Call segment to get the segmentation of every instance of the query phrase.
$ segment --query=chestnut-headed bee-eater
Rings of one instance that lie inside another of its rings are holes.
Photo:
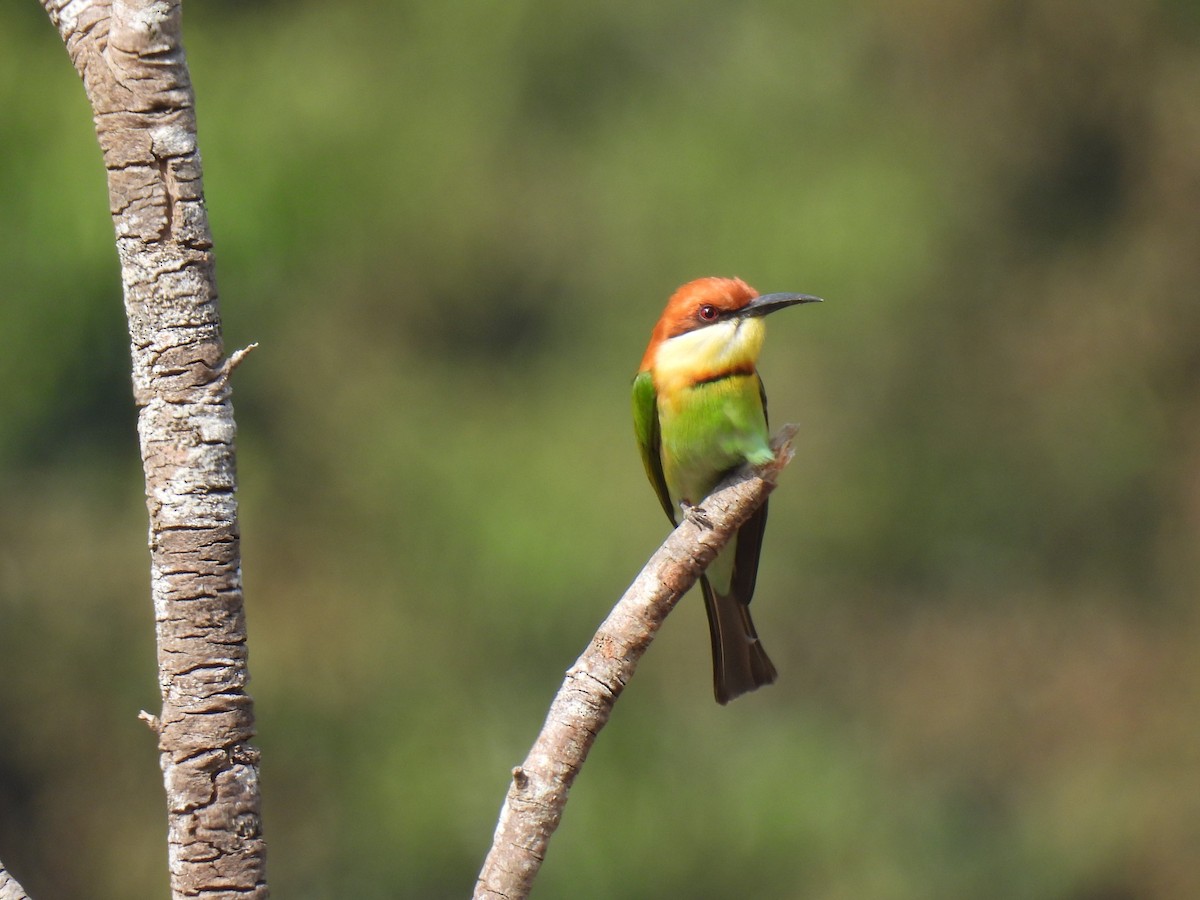
[[[634,426],[647,474],[671,523],[677,524],[677,513],[700,503],[731,470],[746,462],[759,466],[775,458],[769,444],[765,393],[756,366],[765,335],[764,315],[786,307],[821,299],[804,294],[778,293],[762,295],[738,278],[708,277],[685,284],[675,292],[654,329],[633,385]],[[715,697],[720,704],[775,681],[777,672],[760,643],[749,613],[767,515],[765,502],[714,560],[700,580],[711,634]]]

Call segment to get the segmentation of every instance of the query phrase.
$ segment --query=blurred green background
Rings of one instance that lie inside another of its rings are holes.
[[[1126,900],[1200,897],[1200,157],[1200,6],[1194,0],[758,2],[250,3],[188,3],[185,18],[228,349],[261,342],[235,379],[245,577],[272,887],[279,898],[465,898],[487,847],[512,766],[523,758],[562,674],[667,530],[633,446],[627,390],[651,328],[672,289],[701,274],[738,274],[763,291],[807,290],[829,302],[773,317],[762,367],[775,422],[800,422],[799,454],[773,498],[755,617],[782,675],[778,685],[721,709],[712,702],[705,615],[689,596],[656,641],[577,783],[533,896],[547,898],[1040,898]],[[0,6],[0,855],[36,899],[162,897],[166,890],[163,800],[154,742],[136,713],[158,707],[141,482],[119,280],[101,163],[82,89],[56,34],[35,2]]]

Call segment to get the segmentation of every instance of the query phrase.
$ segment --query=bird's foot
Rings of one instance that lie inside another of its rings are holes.
[[[703,507],[697,505],[693,505],[686,501],[682,501],[680,505],[685,518],[693,522],[697,527],[708,530],[712,530],[712,523]]]

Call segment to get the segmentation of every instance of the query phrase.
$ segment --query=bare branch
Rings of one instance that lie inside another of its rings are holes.
[[[248,675],[237,513],[233,410],[226,380],[246,351],[225,360],[196,133],[194,99],[181,38],[180,0],[42,0],[84,82],[105,164],[131,342],[133,383],[150,521],[151,577],[163,708],[159,717],[142,714],[157,736],[168,806],[168,853],[173,897],[266,898],[265,845],[261,830],[257,751],[249,742],[254,733],[252,701],[245,689]]]
[[[570,787],[581,768],[599,731],[606,724],[616,701],[667,615],[738,529],[760,507],[774,487],[777,475],[793,456],[791,441],[796,428],[787,425],[773,441],[777,459],[761,468],[737,473],[703,501],[704,517],[688,515],[653,556],[599,628],[586,650],[569,670],[552,704],[542,729],[524,763],[513,771],[513,780],[502,807],[491,850],[484,863],[474,893],[475,900],[519,900],[527,896],[544,858],[547,845],[563,814]]]
[[[6,869],[1,861],[0,864],[0,900],[30,900],[21,886],[11,875]]]

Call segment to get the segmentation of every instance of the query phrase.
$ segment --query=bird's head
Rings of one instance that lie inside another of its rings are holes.
[[[641,366],[642,370],[652,368],[660,346],[672,339],[717,326],[732,337],[740,330],[739,325],[783,308],[801,303],[820,302],[820,298],[811,295],[792,293],[776,293],[761,295],[739,278],[707,277],[684,284],[671,297],[653,332]],[[756,341],[761,344],[761,335]]]

